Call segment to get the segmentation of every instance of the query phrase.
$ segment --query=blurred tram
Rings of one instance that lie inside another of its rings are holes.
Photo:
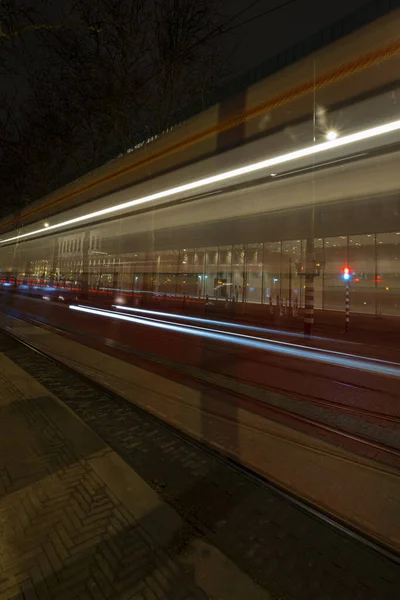
[[[16,294],[59,303],[89,302],[106,306],[120,302],[135,303],[169,303],[173,306],[201,306],[209,303],[240,305],[242,311],[262,316],[273,305],[285,314],[300,314],[305,305],[305,274],[310,262],[317,268],[313,274],[314,306],[320,311],[344,311],[345,285],[341,272],[346,264],[351,271],[350,298],[352,311],[375,316],[383,315],[400,316],[400,182],[398,168],[400,157],[400,115],[396,98],[400,97],[400,87],[394,81],[388,89],[376,91],[326,112],[327,125],[336,124],[335,139],[330,139],[331,127],[314,132],[312,119],[308,117],[273,130],[246,143],[170,170],[132,185],[109,191],[81,205],[69,207],[43,222],[31,223],[2,235],[0,242],[0,273],[2,294]]]

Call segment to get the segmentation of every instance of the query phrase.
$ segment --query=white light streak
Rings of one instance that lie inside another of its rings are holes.
[[[289,337],[304,339],[304,335],[299,333],[269,328],[263,328],[261,327],[217,320],[194,317],[186,315],[143,309],[134,308],[126,306],[121,306],[116,304],[112,307],[119,310],[123,310],[157,317],[165,317],[177,320],[194,322],[202,324],[207,324],[228,327],[234,329],[242,329],[250,331],[257,331],[261,333],[269,333],[277,335],[282,335]],[[324,338],[313,336],[313,339],[317,339],[326,340]]]
[[[400,377],[400,365],[396,363],[328,350],[323,350],[289,342],[268,339],[237,333],[191,325],[182,325],[156,319],[126,315],[118,312],[78,305],[70,305],[69,308],[75,311],[137,324],[180,333],[203,337],[212,340],[224,342],[302,359],[310,360],[341,367],[382,374],[398,378]]]
[[[309,156],[320,154],[329,150],[341,147],[396,131],[400,129],[400,120],[398,120],[372,128],[364,130],[345,136],[267,159],[238,168],[220,173],[145,196],[66,220],[62,222],[8,238],[0,240],[0,244],[3,244],[56,230],[65,227],[117,213],[130,208],[185,192],[191,191],[217,183],[233,179],[251,173]]]

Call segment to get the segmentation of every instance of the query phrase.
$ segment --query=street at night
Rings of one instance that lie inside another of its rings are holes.
[[[338,2],[325,7],[311,0],[264,1],[162,0],[79,0],[72,2],[10,0],[1,4],[0,212],[0,600],[392,600],[400,590],[400,220],[399,181],[400,124],[398,75],[400,7],[399,0]]]

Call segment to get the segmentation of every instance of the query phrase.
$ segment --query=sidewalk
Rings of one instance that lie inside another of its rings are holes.
[[[193,533],[177,514],[101,439],[66,406],[6,356],[0,352],[0,600],[79,600],[84,599],[147,600],[264,599],[271,597],[214,547]]]

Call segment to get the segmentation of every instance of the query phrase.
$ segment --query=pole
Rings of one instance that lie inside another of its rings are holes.
[[[311,238],[307,240],[306,253],[306,263],[305,286],[305,303],[304,326],[304,336],[309,337],[313,334],[314,316],[314,266],[313,262],[314,252],[314,240]]]
[[[349,281],[346,281],[345,303],[345,331],[348,332],[349,325],[350,311],[350,306],[349,285]]]
[[[304,328],[304,335],[308,337],[312,335],[313,331],[314,319],[314,278],[312,274],[307,273],[305,277],[306,284],[305,295],[305,305]]]

